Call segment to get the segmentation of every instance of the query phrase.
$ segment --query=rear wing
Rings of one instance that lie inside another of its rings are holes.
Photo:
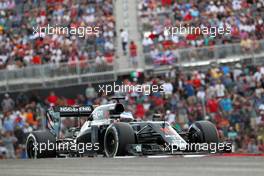
[[[55,107],[54,106],[53,111],[56,112],[60,113],[60,117],[76,117],[89,116],[93,111],[93,106],[82,106],[78,107],[66,106],[57,106],[59,107]]]
[[[60,131],[61,119],[61,117],[89,117],[93,111],[94,110],[93,106],[81,106],[77,107],[69,106],[59,106],[55,107],[52,107],[47,110],[46,117],[46,121],[47,127],[50,131],[52,133],[56,136],[58,136]]]

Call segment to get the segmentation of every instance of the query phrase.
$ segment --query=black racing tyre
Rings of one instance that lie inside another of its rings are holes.
[[[105,133],[104,140],[104,148],[106,157],[112,157],[119,156],[123,156],[128,154],[127,147],[128,149],[128,144],[134,144],[135,142],[135,137],[133,128],[128,124],[126,123],[120,122],[112,124],[108,127]]]
[[[190,142],[197,143],[218,143],[219,141],[219,136],[216,128],[214,124],[208,121],[198,121],[191,125],[191,126],[189,129],[189,138]]]
[[[56,140],[54,135],[48,131],[34,131],[36,132],[32,132],[28,135],[26,143],[26,152],[29,159],[46,158],[51,158],[56,157]],[[41,146],[42,144],[42,148]]]

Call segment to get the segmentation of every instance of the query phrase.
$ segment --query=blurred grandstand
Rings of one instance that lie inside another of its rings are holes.
[[[34,0],[25,1],[15,0],[0,0],[0,90],[1,96],[0,137],[0,158],[25,158],[24,145],[26,134],[31,131],[45,127],[45,109],[50,106],[59,105],[92,104],[104,104],[108,102],[108,96],[98,92],[97,84],[106,84],[115,81],[125,84],[163,85],[165,93],[153,93],[149,96],[135,92],[129,92],[125,93],[127,106],[137,120],[151,120],[154,113],[161,113],[165,119],[179,130],[186,130],[191,123],[197,120],[207,119],[215,123],[220,133],[223,138],[234,142],[235,152],[264,153],[264,12],[264,0],[228,0],[224,1],[204,0],[182,1],[168,0],[137,0],[138,4],[129,0],[118,1],[108,0],[48,0],[44,1]],[[198,25],[218,26],[230,24],[232,28],[231,36],[217,36],[213,38],[201,35],[179,35],[172,38],[164,35],[163,29],[167,26],[173,26],[179,24]],[[33,35],[32,26],[44,26],[48,24],[66,26],[86,26],[93,25],[100,26],[101,34],[97,36],[81,38],[69,35],[47,35],[39,38]],[[122,38],[119,32],[121,28],[128,30],[129,41],[135,41],[137,47],[138,67],[130,67],[130,56],[123,55],[120,43]],[[70,121],[65,121],[64,128],[68,126]]]

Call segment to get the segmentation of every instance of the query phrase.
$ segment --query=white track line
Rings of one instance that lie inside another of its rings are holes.
[[[125,159],[136,158],[138,156],[116,156],[118,157],[114,157],[114,159]]]
[[[202,157],[206,157],[208,155],[183,155],[184,158],[193,158]]]
[[[155,155],[151,156],[147,156],[147,158],[169,158],[174,156],[171,155]]]

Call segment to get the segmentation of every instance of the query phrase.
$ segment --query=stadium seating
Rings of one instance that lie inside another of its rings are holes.
[[[0,68],[11,70],[31,65],[35,65],[51,63],[54,64],[64,62],[69,63],[90,61],[101,60],[101,62],[113,62],[110,58],[114,56],[115,36],[115,20],[113,14],[113,7],[112,0],[102,1],[89,0],[78,3],[78,1],[62,0],[52,0],[42,1],[38,0],[34,1],[17,1],[12,0],[8,1],[1,1],[0,4],[1,17],[0,24]],[[88,35],[80,37],[74,33],[63,33],[51,32],[50,35],[40,35],[40,33],[34,33],[33,29],[39,27],[49,26],[56,27],[76,28],[83,27],[98,27],[99,35]]]
[[[263,39],[264,26],[263,19],[264,15],[263,11],[264,7],[263,1],[259,0],[255,1],[240,0],[224,1],[215,1],[211,0],[199,1],[183,1],[161,0],[163,1],[155,0],[144,0],[139,2],[138,8],[139,10],[139,19],[141,22],[141,27],[143,50],[155,63],[158,60],[164,60],[164,56],[162,53],[166,50],[172,50],[185,48],[202,47],[213,48],[217,45],[221,45],[231,43],[240,43],[243,50],[247,50],[249,43],[257,43],[257,40]],[[181,25],[185,27],[191,26],[196,27],[206,26],[207,27],[222,27],[231,26],[231,35],[221,35],[211,36],[211,34],[198,34],[194,32],[176,35],[168,35],[164,29],[170,27],[178,27]],[[182,59],[182,56],[175,54],[175,59]],[[197,49],[191,54],[195,56]],[[207,51],[202,55],[207,57]],[[199,56],[193,58],[197,59],[200,58]]]

